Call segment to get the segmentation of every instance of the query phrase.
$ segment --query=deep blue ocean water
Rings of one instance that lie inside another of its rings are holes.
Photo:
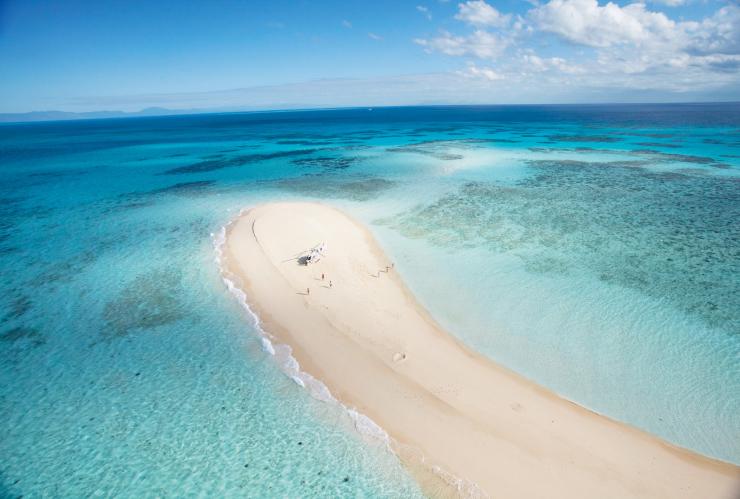
[[[339,206],[369,225],[419,299],[449,331],[496,361],[585,406],[711,456],[740,464],[740,104],[537,106],[395,108],[207,115],[0,125],[0,420],[0,496],[45,496],[414,497],[421,491],[382,442],[355,430],[353,420],[338,406],[316,400],[291,380],[263,348],[250,319],[221,281],[211,236],[246,206],[274,199],[316,199]]]

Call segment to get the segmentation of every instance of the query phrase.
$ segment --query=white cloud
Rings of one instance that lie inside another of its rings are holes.
[[[350,29],[352,28],[352,23],[349,21],[345,19],[344,21],[343,19],[341,23],[343,27]]]
[[[572,42],[593,47],[608,47],[619,44],[630,43],[638,45],[663,41],[668,41],[677,36],[676,23],[660,12],[648,11],[643,3],[630,4],[624,7],[610,2],[603,6],[598,5],[597,0],[552,0],[530,11],[529,16],[540,30],[556,34]]]
[[[491,81],[501,80],[505,78],[504,77],[492,69],[484,67],[478,67],[471,64],[465,70],[461,71],[457,71],[457,75],[458,74],[467,78],[476,78]]]
[[[413,41],[418,44],[424,47],[427,52],[440,52],[447,55],[456,56],[471,55],[483,59],[494,59],[503,53],[509,42],[498,36],[483,30],[477,30],[467,36],[455,36],[446,31],[442,31],[440,36],[429,40],[425,39],[417,39]]]
[[[596,0],[552,0],[548,3],[529,11],[529,17],[538,29],[555,34],[571,42],[595,48],[597,52],[596,62],[605,68],[626,74],[635,74],[669,68],[703,67],[708,71],[720,71],[727,72],[739,69],[736,58],[740,53],[740,6],[728,5],[700,22],[692,21],[674,21],[661,12],[648,11],[644,4],[636,3],[622,7],[610,2],[601,7]]]
[[[671,7],[675,7],[683,5],[686,3],[686,0],[650,0],[654,3],[657,3],[665,5]]]
[[[511,16],[502,14],[496,9],[482,0],[472,0],[459,4],[459,10],[455,17],[457,19],[472,25],[482,27],[486,26],[502,28],[508,25]]]
[[[374,40],[379,41],[383,39],[382,37],[372,32],[368,32],[368,37]]]
[[[524,64],[524,68],[536,72],[540,72],[553,71],[573,75],[587,73],[586,69],[580,66],[571,64],[564,58],[556,57],[543,58],[535,54],[534,51],[529,50],[521,55],[521,60]]]
[[[713,16],[706,18],[700,23],[683,23],[690,37],[689,50],[706,53],[718,52],[736,54],[740,53],[740,7],[736,5],[727,5],[716,12]]]
[[[421,12],[424,15],[430,20],[432,19],[432,15],[428,8],[425,6],[421,5],[417,5],[416,7],[417,11]]]
[[[624,96],[632,92],[708,92],[712,89],[736,88],[735,94],[740,94],[740,6],[730,1],[712,15],[689,21],[672,17],[638,0],[634,3],[622,5],[606,0],[541,0],[523,16],[502,14],[483,1],[469,1],[459,4],[455,18],[467,23],[469,31],[460,33],[441,31],[438,36],[413,40],[427,51],[482,61],[495,61],[495,68],[481,62],[469,62],[453,74],[472,85],[504,79],[510,85],[528,88],[559,88],[580,89],[592,96],[602,91]],[[570,43],[551,44],[544,36],[554,35]]]

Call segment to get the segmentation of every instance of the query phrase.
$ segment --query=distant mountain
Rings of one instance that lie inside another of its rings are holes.
[[[38,111],[23,113],[0,113],[0,122],[28,122],[45,121],[68,120],[112,118],[146,116],[158,116],[184,114],[190,114],[208,112],[204,110],[175,110],[158,107],[151,107],[134,112],[114,111],[75,112],[55,111]]]

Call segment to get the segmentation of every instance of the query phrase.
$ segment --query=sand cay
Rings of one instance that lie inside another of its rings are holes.
[[[303,370],[323,382],[340,402],[371,418],[389,434],[392,447],[431,495],[445,495],[451,489],[442,487],[430,471],[434,466],[470,485],[466,490],[500,498],[735,498],[740,497],[740,469],[673,446],[643,432],[594,413],[561,398],[471,350],[439,327],[408,291],[388,259],[366,229],[335,208],[313,203],[276,203],[251,208],[230,226],[224,251],[225,263],[267,332],[291,347]],[[299,265],[294,256],[324,241],[328,245],[322,261],[308,266]]]

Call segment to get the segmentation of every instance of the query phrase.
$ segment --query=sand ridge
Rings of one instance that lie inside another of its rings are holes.
[[[679,449],[648,434],[589,411],[559,397],[473,351],[438,326],[428,312],[418,304],[367,229],[338,210],[319,203],[282,203],[261,205],[244,212],[228,229],[224,255],[228,270],[235,276],[266,331],[291,347],[302,369],[327,385],[334,397],[378,423],[389,435],[400,456],[424,455],[425,466],[403,459],[423,482],[427,466],[435,466],[478,487],[491,497],[514,498],[564,497],[571,498],[732,498],[740,496],[740,468]],[[326,257],[310,266],[299,265],[296,255],[322,242],[327,244]]]

